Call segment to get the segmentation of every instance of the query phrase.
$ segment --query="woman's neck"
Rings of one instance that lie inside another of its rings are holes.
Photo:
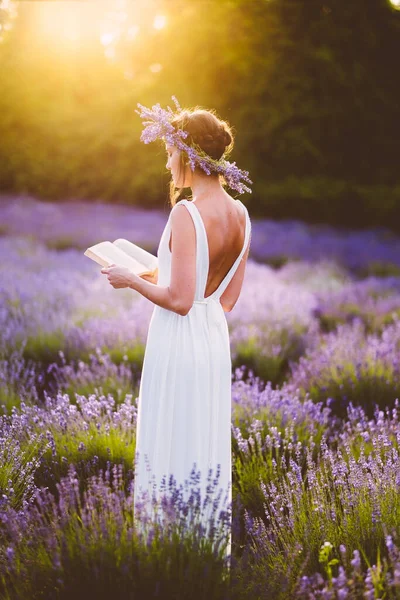
[[[219,180],[220,179],[200,177],[198,178],[194,178],[191,186],[193,201],[198,201],[208,197],[208,198],[217,196],[221,195],[225,196],[226,194]]]

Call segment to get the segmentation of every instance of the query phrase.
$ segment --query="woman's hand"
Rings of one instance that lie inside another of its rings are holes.
[[[108,267],[104,267],[100,270],[102,274],[106,274],[111,285],[116,289],[125,288],[129,287],[133,282],[134,274],[127,268],[113,264]]]

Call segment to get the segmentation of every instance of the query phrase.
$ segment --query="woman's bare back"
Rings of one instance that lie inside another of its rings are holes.
[[[205,293],[206,298],[216,290],[232,266],[242,250],[245,237],[246,217],[240,204],[231,197],[227,195],[222,198],[210,200],[194,201],[205,226],[207,237],[209,253],[209,269]],[[168,245],[172,253],[172,235]]]

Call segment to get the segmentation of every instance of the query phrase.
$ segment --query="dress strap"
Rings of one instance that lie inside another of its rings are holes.
[[[208,245],[207,236],[201,216],[194,203],[185,199],[181,199],[173,208],[173,209],[182,204],[187,208],[194,222],[196,234],[196,285],[195,300],[203,300],[204,296],[203,292],[207,281],[208,273],[208,264],[209,260],[208,251]]]
[[[251,230],[251,223],[247,208],[240,200],[237,200],[241,205],[245,214],[245,233],[243,246],[241,251],[237,258],[228,272],[216,290],[212,293],[210,297],[215,296],[219,300],[235,274],[237,269],[244,254],[247,248],[248,242],[250,238]]]

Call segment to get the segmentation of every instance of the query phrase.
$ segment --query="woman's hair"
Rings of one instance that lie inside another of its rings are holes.
[[[176,129],[182,129],[190,134],[183,141],[190,146],[196,144],[213,159],[218,160],[223,156],[227,158],[233,148],[234,142],[234,136],[232,127],[225,121],[219,118],[214,110],[207,110],[199,108],[193,109],[183,109],[171,122]],[[170,185],[169,196],[172,207],[176,204],[183,188],[177,188],[171,178]],[[180,150],[180,157],[178,178],[181,179],[185,170],[189,158],[186,151]],[[208,175],[196,164],[194,172],[203,174],[205,176],[219,178],[222,185],[226,183],[223,176],[217,173],[212,173]]]

